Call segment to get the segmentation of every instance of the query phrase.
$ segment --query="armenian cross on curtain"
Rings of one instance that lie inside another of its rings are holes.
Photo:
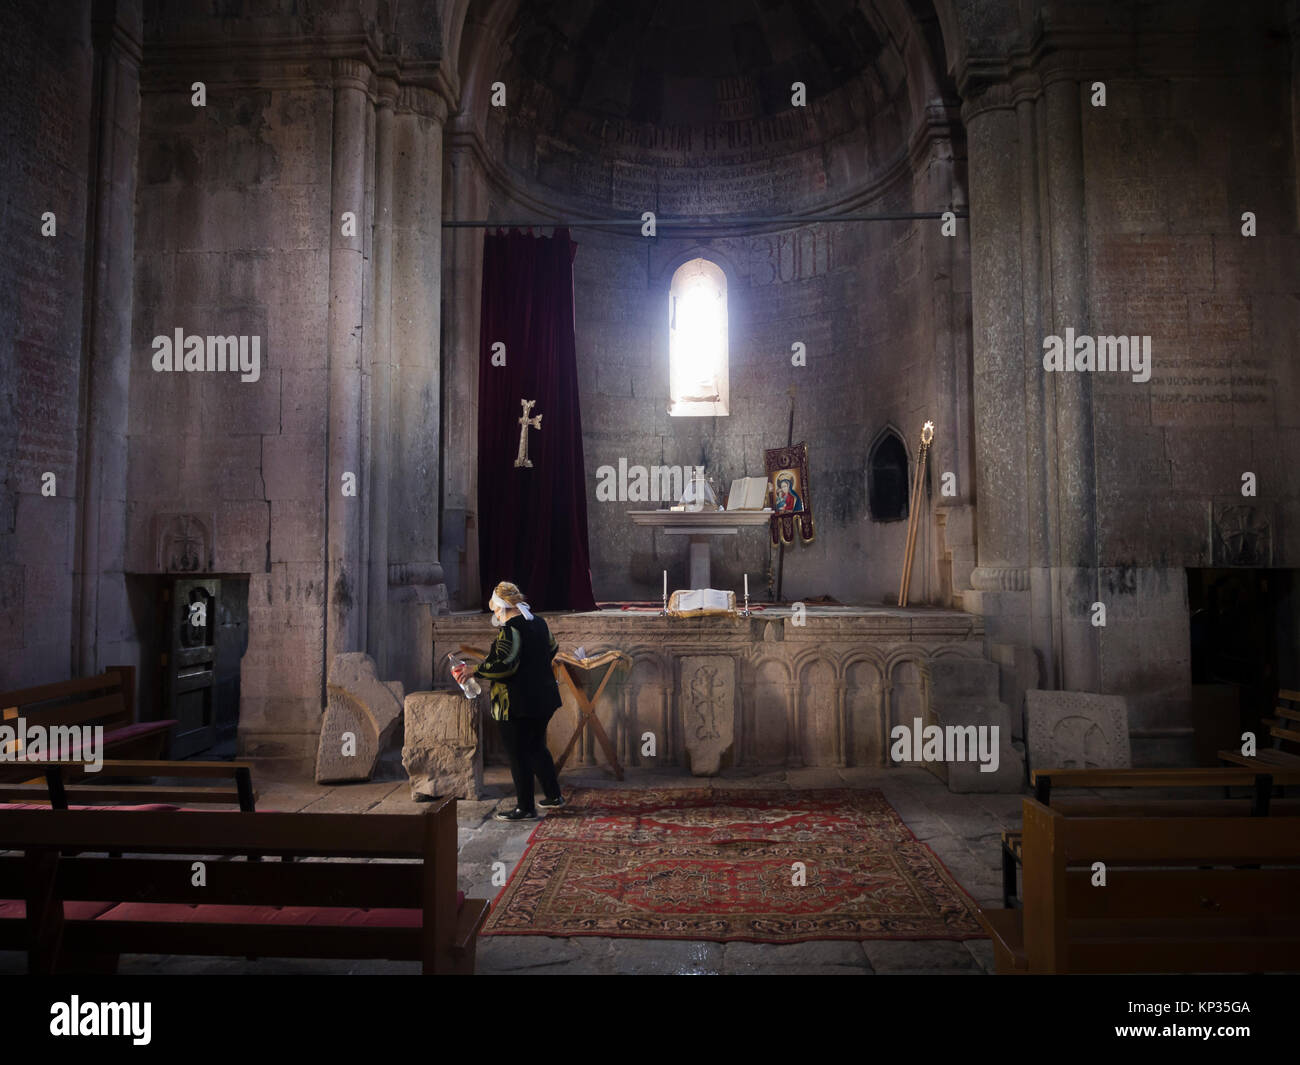
[[[573,263],[576,246],[562,226],[549,238],[519,232],[485,233],[477,401],[477,485],[475,525],[478,541],[480,605],[485,607],[497,582],[508,579],[524,589],[535,611],[594,610],[588,540],[586,467],[583,446],[574,309]]]
[[[523,410],[522,415],[519,419],[520,428],[519,451],[514,463],[514,467],[526,467],[531,468],[533,464],[528,457],[528,428],[540,429],[543,415],[539,414],[535,417],[528,417],[537,400],[520,399]]]

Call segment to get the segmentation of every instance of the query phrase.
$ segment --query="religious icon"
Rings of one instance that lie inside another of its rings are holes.
[[[801,539],[811,543],[815,533],[813,519],[808,468],[807,445],[802,443],[784,448],[766,450],[765,455],[765,466],[773,501],[773,513],[770,523],[772,543],[793,544],[797,525]]]
[[[798,489],[799,482],[797,470],[789,469],[777,471],[773,478],[773,486],[774,510],[779,513],[788,512],[802,512],[804,508],[801,494]]]

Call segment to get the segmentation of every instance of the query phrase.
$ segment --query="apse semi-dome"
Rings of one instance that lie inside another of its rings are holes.
[[[479,50],[470,83],[505,86],[506,106],[492,106],[486,91],[472,101],[490,152],[526,202],[529,195],[597,214],[655,211],[663,215],[698,217],[850,207],[887,196],[898,182],[897,207],[909,207],[910,189],[904,187],[910,142],[932,107],[945,107],[921,25],[901,0],[729,0],[707,3],[655,0],[597,3],[586,0],[519,0],[512,17],[501,20],[499,46]]]

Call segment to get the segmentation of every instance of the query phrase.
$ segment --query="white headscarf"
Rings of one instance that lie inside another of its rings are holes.
[[[517,609],[525,619],[529,621],[533,620],[533,616],[529,604],[525,602],[520,602],[515,604],[511,604],[494,593],[489,604],[495,611],[500,610],[505,611],[513,607]]]

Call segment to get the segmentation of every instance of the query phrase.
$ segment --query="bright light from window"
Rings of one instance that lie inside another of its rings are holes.
[[[671,413],[678,416],[727,415],[728,335],[726,278],[720,268],[705,259],[695,259],[683,265],[674,275],[669,298]]]

